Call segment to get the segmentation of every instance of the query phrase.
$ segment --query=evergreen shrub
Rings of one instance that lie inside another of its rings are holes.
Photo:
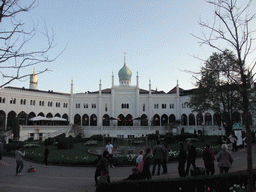
[[[90,138],[90,139],[99,141],[103,141],[103,135],[99,134],[97,135],[92,135]]]
[[[74,145],[73,138],[59,138],[58,141],[58,149],[73,149],[74,147]]]

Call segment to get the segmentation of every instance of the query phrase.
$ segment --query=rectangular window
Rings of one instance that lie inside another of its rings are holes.
[[[165,109],[166,108],[166,104],[162,104],[162,109]]]
[[[154,108],[157,109],[158,109],[159,105],[158,104],[154,104]]]
[[[5,103],[5,97],[1,98],[3,97],[0,97],[0,103]]]
[[[15,104],[16,102],[16,98],[11,98],[10,100],[10,104]]]
[[[30,139],[31,137],[34,141],[34,133],[30,133]]]
[[[121,104],[121,106],[122,110],[123,108],[127,108],[128,109],[129,108],[129,104],[128,103],[125,103]]]
[[[94,102],[92,105],[92,108],[96,108],[96,104]]]
[[[128,138],[134,138],[134,135],[128,135]]]
[[[105,111],[107,111],[108,107],[107,109],[107,104],[105,104]]]
[[[143,111],[145,111],[145,103],[143,103]]]
[[[88,108],[88,103],[84,103],[84,108]]]
[[[39,141],[42,141],[43,139],[43,133],[39,133]]]
[[[117,138],[119,138],[123,139],[124,137],[124,135],[117,135]]]

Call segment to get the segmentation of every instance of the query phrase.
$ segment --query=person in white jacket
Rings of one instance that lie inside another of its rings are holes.
[[[25,150],[21,151],[21,147],[18,147],[16,151],[15,149],[16,165],[17,163],[16,168],[16,174],[17,176],[21,176],[22,175],[21,172],[24,166],[22,156],[25,156]]]
[[[143,159],[144,152],[142,149],[139,153],[139,155],[136,159],[136,164],[137,166],[141,163]]]

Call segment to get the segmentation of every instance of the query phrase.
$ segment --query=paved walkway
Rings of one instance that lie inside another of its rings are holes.
[[[48,168],[44,168],[42,164],[38,164],[25,161],[24,162],[23,176],[15,176],[15,171],[16,163],[14,158],[8,157],[3,157],[3,160],[0,161],[0,192],[5,192],[64,192],[72,191],[79,192],[86,191],[91,192],[95,191],[94,181],[94,177],[95,167],[74,167],[52,166],[48,166]],[[234,160],[233,166],[230,170],[230,172],[241,170],[246,170],[247,166],[246,155],[246,150],[241,148],[238,152],[232,153]],[[115,169],[111,168],[110,171],[111,181],[116,181],[121,180],[127,177],[131,172],[132,167],[116,167]],[[168,174],[163,174],[159,176],[154,176],[153,179],[166,178],[172,178],[179,177],[177,168],[178,164],[177,162],[173,162],[168,165]],[[253,145],[253,167],[256,168],[256,145]],[[27,170],[32,163],[35,167],[37,172],[29,173],[28,174]],[[204,167],[203,162],[201,157],[196,160],[196,165],[199,167]],[[218,167],[215,165],[217,175],[219,172]]]

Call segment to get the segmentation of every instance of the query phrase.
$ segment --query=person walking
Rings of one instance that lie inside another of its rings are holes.
[[[114,168],[113,163],[113,155],[114,149],[113,145],[112,145],[110,140],[109,140],[106,146],[106,149],[105,150],[109,152],[108,158],[110,166],[110,167]]]
[[[211,172],[211,175],[214,175],[215,172],[214,163],[215,158],[213,150],[211,149],[211,145],[212,144],[208,143],[206,144],[206,148],[204,149],[202,154],[203,158],[206,171],[206,173],[208,176]]]
[[[163,174],[166,174],[167,172],[167,164],[169,155],[168,144],[166,143],[165,142],[163,146],[164,150],[164,155],[162,163],[163,170]]]
[[[222,150],[218,152],[217,156],[216,157],[218,163],[219,171],[220,169],[220,174],[224,172],[226,173],[229,172],[230,167],[232,166],[233,160],[232,156],[231,155],[227,150],[228,150],[228,148],[227,144],[223,144],[222,146]]]
[[[180,149],[178,160],[178,172],[180,176],[180,177],[184,177],[186,176],[185,171],[185,165],[187,158],[187,154],[185,150],[184,151],[184,146],[182,142],[179,143]]]
[[[160,173],[161,166],[165,153],[165,149],[160,145],[160,141],[158,139],[157,144],[153,149],[153,157],[154,161],[153,162],[153,167],[152,174],[154,177],[156,166],[157,164],[158,166],[158,170],[157,174],[159,177]]]
[[[45,163],[44,167],[48,167],[48,162],[49,150],[47,145],[45,145],[44,150],[44,165]]]
[[[22,175],[21,173],[24,166],[22,156],[25,156],[25,150],[23,150],[23,152],[21,147],[19,147],[15,150],[16,164],[16,174],[17,176],[21,176]]]
[[[196,168],[195,161],[197,154],[195,147],[192,145],[192,141],[190,139],[188,142],[188,148],[187,146],[188,152],[187,160],[186,175],[189,175],[189,170],[191,165],[191,163],[194,169]]]

